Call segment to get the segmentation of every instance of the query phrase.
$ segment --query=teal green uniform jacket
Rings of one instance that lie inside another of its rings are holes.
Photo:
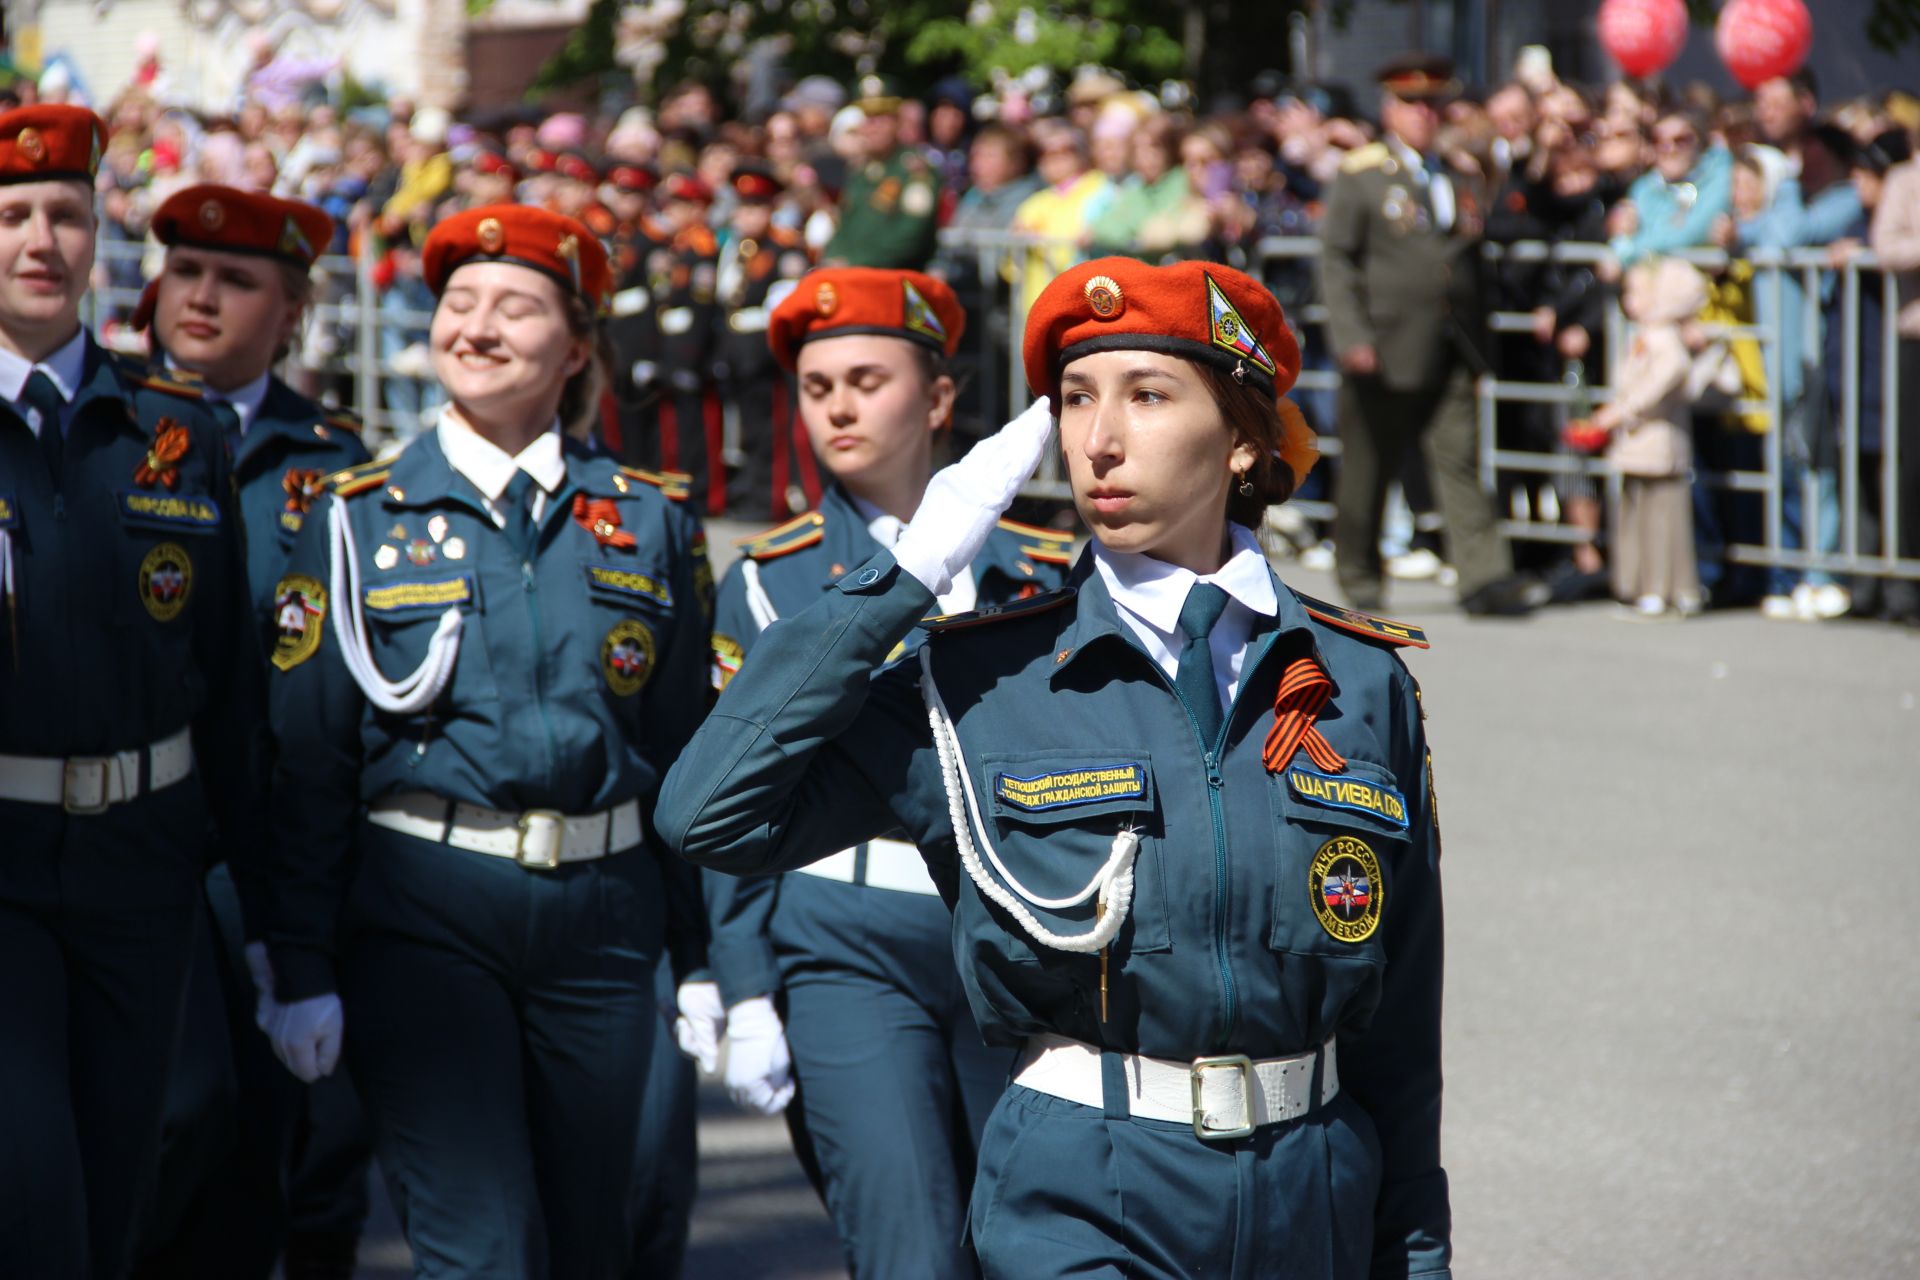
[[[1342,1095],[1359,1103],[1376,1132],[1378,1164],[1344,1182],[1373,1187],[1373,1275],[1445,1274],[1450,1236],[1447,1184],[1439,1159],[1442,926],[1437,828],[1418,693],[1383,624],[1305,602],[1278,582],[1279,616],[1256,631],[1219,749],[1204,748],[1170,682],[1134,640],[1085,556],[1066,591],[931,628],[931,672],[956,728],[987,833],[1005,866],[1037,897],[1064,898],[1089,882],[1124,827],[1141,837],[1131,912],[1111,947],[1110,1009],[1100,1014],[1098,958],[1043,948],[979,891],[961,865],[915,662],[874,673],[928,610],[931,595],[883,554],[849,572],[808,611],[771,627],[668,777],[656,814],[664,840],[695,862],[739,874],[787,869],[895,828],[906,829],[954,910],[953,951],[978,1023],[992,1043],[1052,1032],[1112,1050],[1179,1060],[1229,1052],[1264,1057],[1301,1053],[1337,1036]],[[1317,660],[1333,690],[1315,725],[1346,767],[1328,775],[1303,750],[1271,772],[1262,759],[1282,670],[1300,657]],[[1072,909],[1031,911],[1057,933],[1084,933],[1095,923],[1092,901]]]
[[[940,178],[920,153],[902,146],[885,159],[872,161],[850,174],[840,200],[840,223],[822,258],[825,262],[878,268],[923,269],[932,256],[936,245]]]
[[[276,593],[276,640],[270,684],[272,723],[279,747],[274,786],[276,829],[270,939],[279,996],[290,1001],[334,990],[334,934],[347,885],[350,851],[362,806],[386,794],[421,791],[502,811],[548,809],[583,816],[638,798],[645,814],[665,772],[707,707],[711,579],[700,523],[657,483],[568,442],[566,485],[545,507],[533,566],[524,565],[486,512],[479,494],[448,462],[430,430],[392,460],[344,473],[312,509]],[[361,600],[373,658],[387,680],[401,679],[419,667],[440,616],[451,605],[466,616],[452,681],[427,713],[390,715],[371,706],[344,664],[332,614],[347,603],[334,594],[328,503],[343,501],[361,569]],[[669,921],[698,921],[697,876],[669,861]],[[678,973],[703,965],[703,928],[669,941]],[[576,498],[604,506],[577,517]]]

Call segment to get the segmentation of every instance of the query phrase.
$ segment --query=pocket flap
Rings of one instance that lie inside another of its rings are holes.
[[[1332,774],[1319,769],[1301,755],[1282,774],[1289,818],[1315,822],[1341,824],[1355,823],[1386,834],[1405,837],[1409,821],[1407,802],[1392,773],[1382,766],[1363,760],[1350,760],[1345,770]]]
[[[588,563],[584,568],[588,586],[596,595],[622,602],[642,600],[667,609],[672,608],[673,598],[664,574],[612,563]]]
[[[135,490],[120,491],[117,496],[122,522],[145,529],[178,534],[197,535],[212,534],[219,529],[223,517],[217,500],[205,495]]]
[[[367,589],[363,597],[364,608],[369,614],[392,619],[412,614],[437,616],[450,605],[467,605],[471,608],[477,603],[474,579],[470,573],[448,578],[395,582]]]

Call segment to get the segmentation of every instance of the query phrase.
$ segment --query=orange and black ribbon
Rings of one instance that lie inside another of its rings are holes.
[[[157,425],[154,445],[135,470],[134,482],[144,488],[150,488],[157,483],[170,490],[176,487],[178,480],[177,464],[184,458],[189,450],[191,439],[187,428],[170,418],[162,417]]]
[[[1278,773],[1285,769],[1297,751],[1304,747],[1315,765],[1327,773],[1344,772],[1347,762],[1314,726],[1314,720],[1332,696],[1332,681],[1312,657],[1299,657],[1289,663],[1282,677],[1275,700],[1274,723],[1265,742],[1262,759],[1270,772]]]
[[[313,499],[320,494],[326,471],[319,469],[289,468],[283,479],[283,490],[287,496],[285,511],[304,515],[309,512]]]
[[[577,494],[572,505],[572,518],[592,534],[600,545],[623,548],[634,548],[638,543],[635,535],[622,529],[618,507],[614,501],[606,499],[589,499],[585,494]]]

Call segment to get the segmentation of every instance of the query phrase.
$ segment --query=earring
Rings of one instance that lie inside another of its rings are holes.
[[[1239,478],[1238,487],[1238,494],[1242,497],[1253,497],[1255,490],[1247,472],[1237,473]]]

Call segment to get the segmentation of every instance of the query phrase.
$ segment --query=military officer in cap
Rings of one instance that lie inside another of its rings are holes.
[[[696,510],[718,515],[723,508],[725,491],[721,406],[713,377],[719,241],[705,220],[714,196],[707,184],[692,173],[667,174],[659,188],[664,223],[671,229],[671,240],[650,254],[650,270],[664,386],[660,417],[660,441],[663,464],[689,474]]]
[[[840,198],[840,223],[822,256],[828,264],[920,270],[928,264],[936,246],[940,177],[920,151],[900,144],[899,112],[902,100],[897,88],[881,76],[863,77],[855,104],[865,115],[858,132],[865,159],[850,172]]]
[[[211,945],[197,958],[175,1079],[154,1224],[141,1274],[268,1276],[285,1243],[289,1276],[349,1275],[367,1205],[366,1176],[371,1147],[349,1086],[338,1077],[315,1086],[331,1096],[316,1099],[280,1067],[255,1025],[256,1001],[272,994],[264,937],[262,885],[235,878],[224,864],[207,875]],[[272,370],[289,349],[311,295],[311,267],[333,237],[333,220],[309,205],[216,185],[197,185],[174,193],[154,212],[152,234],[167,250],[161,273],[148,287],[132,319],[136,330],[151,326],[154,346],[170,367],[194,373],[224,427],[238,491],[237,512],[247,536],[247,576],[264,655],[277,633],[275,590],[304,521],[328,474],[368,461],[356,418],[322,407],[291,389]],[[203,1138],[219,1121],[194,1111],[195,1082],[227,1068],[233,1073],[239,1119],[231,1149],[205,1152]],[[290,1202],[320,1220],[288,1236]],[[296,1143],[309,1157],[290,1169]]]
[[[791,459],[796,449],[808,447],[792,432],[792,390],[767,345],[769,315],[811,265],[807,248],[798,233],[773,223],[773,207],[784,187],[768,166],[750,161],[737,167],[731,180],[736,196],[728,239],[720,251],[718,285],[725,322],[719,337],[721,382],[737,414],[742,464],[729,483],[729,510],[747,519],[781,518],[788,514],[786,494],[792,475]]]
[[[260,761],[265,711],[230,457],[198,386],[102,351],[79,323],[97,236],[92,192],[106,128],[89,110],[46,104],[0,113],[0,612],[0,966],[0,1172],[0,1270],[48,1280],[124,1275],[150,1186],[207,859],[256,859],[266,847]]]
[[[968,1010],[949,946],[950,914],[918,853],[899,831],[878,829],[832,856],[777,878],[707,877],[713,967],[731,1046],[725,1074],[734,1098],[753,1110],[787,1112],[840,1236],[853,1275],[970,1277],[976,1270],[961,1242],[963,1216],[982,1127],[1005,1082],[1011,1054],[985,1046]],[[798,380],[801,417],[833,482],[818,509],[746,541],[719,594],[713,640],[716,687],[762,661],[755,647],[776,620],[801,614],[851,568],[885,552],[917,509],[932,473],[936,442],[949,426],[956,388],[946,365],[959,345],[967,318],[947,284],[922,273],[866,268],[825,268],[811,273],[773,309],[767,339],[773,358]],[[942,612],[997,606],[1055,588],[1063,580],[1072,540],[1056,532],[1000,521],[939,599]]]
[[[271,703],[279,746],[269,945],[276,988],[269,1033],[282,1060],[307,1081],[332,1072],[344,1048],[374,1123],[378,1155],[421,1275],[612,1277],[627,1265],[642,1091],[656,1034],[656,962],[667,947],[683,979],[705,960],[697,878],[656,855],[648,814],[658,781],[705,711],[711,588],[700,524],[685,507],[685,478],[632,471],[578,447],[563,429],[593,412],[599,398],[597,318],[612,283],[605,252],[583,224],[536,208],[504,205],[471,209],[438,223],[423,246],[423,276],[436,297],[430,356],[450,399],[437,424],[391,460],[338,474],[304,530],[281,584]]]
[[[668,777],[656,815],[664,839],[695,861],[736,874],[788,870],[902,828],[954,912],[951,950],[974,1015],[991,1043],[1019,1047],[1013,1077],[984,1130],[970,1210],[970,1234],[986,1276],[1446,1277],[1450,1263],[1448,1186],[1439,1160],[1442,939],[1438,833],[1418,691],[1399,654],[1425,643],[1418,630],[1303,598],[1274,576],[1254,535],[1269,505],[1288,499],[1316,457],[1311,432],[1285,397],[1300,360],[1280,307],[1257,281],[1220,265],[1104,259],[1072,267],[1045,288],[1027,322],[1023,362],[1038,403],[932,480],[899,541],[838,577],[801,615],[768,629]],[[1094,539],[1059,592],[924,623],[1047,448],[1053,397],[1074,500]],[[892,656],[922,630],[930,638],[905,662]]]
[[[1387,490],[1416,449],[1429,468],[1445,526],[1446,555],[1457,571],[1460,602],[1471,615],[1522,612],[1527,606],[1525,587],[1514,577],[1510,550],[1498,529],[1494,507],[1479,481],[1474,378],[1485,367],[1481,253],[1484,202],[1480,177],[1453,169],[1436,151],[1441,105],[1459,89],[1447,59],[1419,54],[1394,60],[1379,69],[1383,138],[1348,154],[1329,192],[1322,227],[1322,291],[1329,313],[1329,334],[1343,374],[1339,406],[1341,458],[1335,489],[1334,535],[1339,583],[1350,602],[1360,609],[1380,608],[1385,583],[1379,540]]]

